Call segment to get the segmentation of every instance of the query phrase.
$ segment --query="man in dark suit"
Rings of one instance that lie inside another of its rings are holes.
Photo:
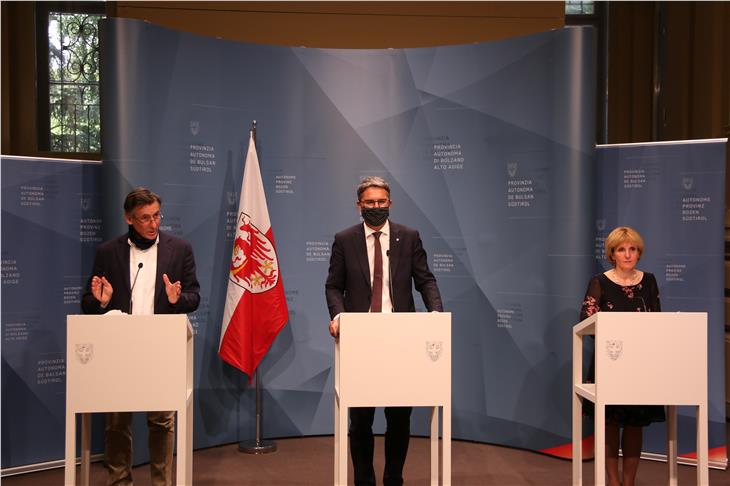
[[[189,313],[197,309],[200,298],[194,257],[191,245],[182,239],[159,232],[162,216],[160,210],[161,198],[146,188],[137,188],[128,194],[124,203],[124,215],[129,227],[128,233],[101,244],[97,249],[91,278],[82,300],[82,308],[85,314],[99,314],[115,310],[137,315]],[[113,412],[106,415],[105,452],[109,485],[131,485],[132,444],[131,427],[132,414],[128,412]],[[147,414],[152,485],[167,486],[172,485],[172,466],[174,431],[174,411],[152,411]]]
[[[412,284],[420,294],[428,311],[443,311],[442,303],[437,283],[427,264],[427,256],[417,231],[388,220],[391,203],[389,185],[382,177],[365,177],[357,188],[357,204],[364,222],[337,233],[334,241],[326,286],[326,297],[330,315],[330,334],[337,339],[339,332],[339,314],[343,312],[415,312],[415,307],[412,292]],[[385,437],[385,451],[386,461],[383,479],[384,486],[403,485],[402,472],[409,444],[411,407],[385,407],[387,426]],[[374,407],[352,407],[350,411],[350,446],[356,485],[376,485],[373,465],[373,432]]]

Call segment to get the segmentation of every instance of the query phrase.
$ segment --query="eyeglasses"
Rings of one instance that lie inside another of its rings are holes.
[[[141,217],[133,217],[136,221],[140,223],[145,225],[149,224],[153,221],[157,222],[158,223],[162,220],[164,216],[159,212],[156,213],[152,215],[145,215]]]
[[[361,200],[359,203],[367,208],[381,207],[385,207],[389,206],[391,200],[387,199],[379,199],[377,200]]]

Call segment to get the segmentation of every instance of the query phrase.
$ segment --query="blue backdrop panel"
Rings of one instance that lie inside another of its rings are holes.
[[[601,253],[607,234],[616,226],[627,225],[637,229],[646,242],[639,267],[655,274],[659,285],[662,311],[708,312],[709,445],[715,460],[726,461],[725,391],[724,378],[724,239],[725,161],[726,139],[714,140],[648,143],[600,146],[597,151],[599,186],[595,244],[598,270],[609,268]],[[693,429],[695,417],[691,409],[679,408],[679,454],[687,454],[696,451]],[[664,424],[655,424],[647,431],[644,450],[665,453],[666,436]],[[662,344],[658,335],[657,346]]]
[[[253,397],[245,377],[220,361],[217,352],[237,201],[250,122],[257,119],[259,156],[291,317],[262,364],[266,437],[332,434],[332,341],[328,334],[324,287],[333,233],[358,221],[354,190],[361,175],[378,174],[392,181],[392,219],[419,229],[453,321],[453,437],[498,443],[538,450],[570,442],[570,327],[576,320],[578,306],[593,267],[594,93],[593,30],[572,28],[487,44],[418,49],[350,50],[291,48],[236,43],[176,32],[138,21],[111,19],[104,23],[104,163],[105,219],[108,237],[126,230],[118,211],[125,193],[134,185],[147,185],[163,196],[163,229],[188,238],[194,245],[202,290],[202,308],[192,316],[196,331],[195,447],[203,447],[253,437]],[[421,410],[414,421],[414,433],[427,434],[425,415]]]
[[[78,314],[82,289],[87,278],[96,245],[102,240],[99,187],[100,163],[63,160],[1,157],[2,191],[2,468],[63,458],[65,422],[66,314]]]

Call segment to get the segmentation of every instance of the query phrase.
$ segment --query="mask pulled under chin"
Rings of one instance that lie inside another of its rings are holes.
[[[385,223],[389,216],[389,208],[384,208],[363,208],[361,211],[361,216],[368,226],[375,227],[381,226]]]
[[[156,238],[154,239],[148,239],[139,234],[133,227],[132,225],[128,225],[128,237],[131,242],[137,247],[142,250],[145,250],[149,248],[156,242]]]

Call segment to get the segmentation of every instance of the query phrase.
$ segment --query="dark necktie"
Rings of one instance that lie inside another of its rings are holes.
[[[382,299],[383,277],[383,262],[381,245],[379,239],[382,233],[383,232],[378,231],[373,233],[374,241],[374,266],[371,303],[371,312],[382,312]]]

